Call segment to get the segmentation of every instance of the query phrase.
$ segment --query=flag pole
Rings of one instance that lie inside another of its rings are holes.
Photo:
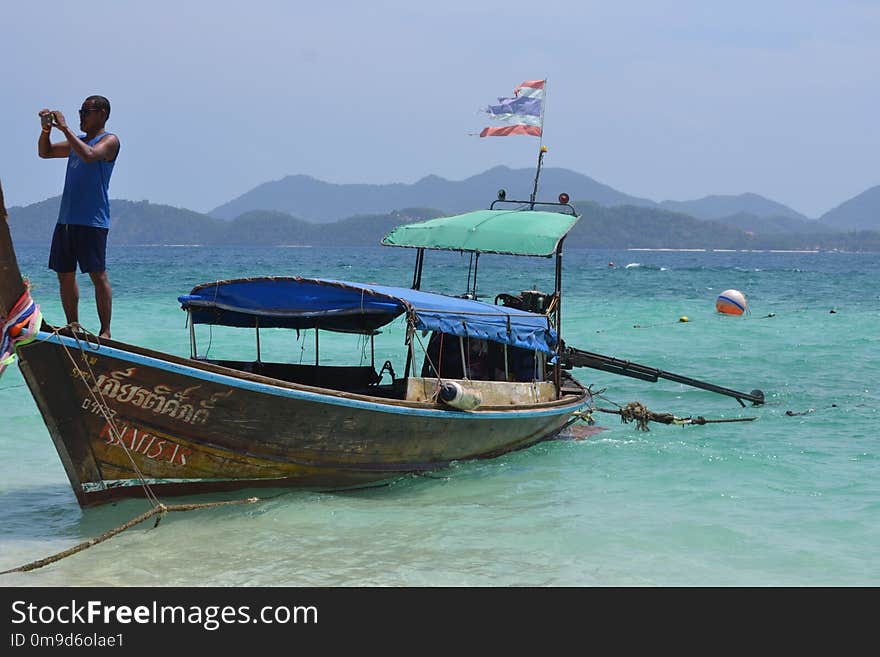
[[[534,209],[535,204],[539,178],[544,154],[548,151],[545,145],[541,145],[539,151],[536,173],[533,190],[530,199],[530,209]]]
[[[536,198],[540,173],[544,154],[548,151],[543,142],[543,134],[544,114],[547,101],[549,84],[547,79],[544,80],[543,97],[541,105],[540,126],[540,142],[537,165],[533,189],[530,199],[530,209],[533,210],[536,202]]]

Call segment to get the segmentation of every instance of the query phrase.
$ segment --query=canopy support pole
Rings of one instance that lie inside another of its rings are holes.
[[[554,312],[557,335],[556,348],[556,363],[554,367],[554,385],[556,389],[556,396],[558,400],[561,396],[561,354],[562,344],[561,307],[562,303],[561,299],[562,293],[562,252],[565,235],[560,240],[557,248],[555,274],[555,294],[556,300]]]
[[[421,283],[422,272],[424,256],[424,249],[420,247],[417,251],[416,265],[415,266],[412,285],[412,289],[419,290]]]
[[[318,366],[319,364],[319,331],[316,323],[315,330],[315,347],[316,351],[315,358],[315,365]]]
[[[408,361],[412,369],[412,373],[415,377],[416,354],[415,349],[415,328],[411,326],[409,340]]]
[[[256,344],[256,357],[257,363],[261,363],[261,353],[260,334],[259,321],[258,317],[255,317]]]
[[[407,354],[404,372],[404,379],[408,378],[410,374],[410,368],[414,366],[414,351],[413,346],[414,328],[410,320],[407,323],[407,332],[405,342],[406,347],[407,345]]]
[[[190,335],[191,357],[193,359],[197,358],[197,353],[196,340],[193,320],[192,315],[192,310],[187,311],[189,327]]]
[[[480,254],[479,251],[475,253],[474,266],[473,280],[472,295],[472,299],[477,300],[477,272]]]
[[[469,379],[469,375],[465,353],[464,338],[459,336],[460,343],[460,347],[461,359],[463,371],[463,379]]]

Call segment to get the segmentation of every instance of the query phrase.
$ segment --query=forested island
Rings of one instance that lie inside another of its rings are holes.
[[[203,245],[249,245],[366,246],[377,245],[385,234],[397,225],[442,216],[448,213],[429,208],[405,208],[387,213],[358,215],[328,223],[309,222],[279,211],[251,210],[229,220],[166,205],[115,199],[111,203],[111,244],[118,245],[198,244]],[[682,248],[828,250],[880,252],[880,231],[833,230],[817,224],[814,232],[783,231],[768,221],[768,233],[742,229],[719,220],[705,220],[659,208],[630,205],[607,207],[588,201],[573,204],[582,217],[567,239],[566,246],[577,248]],[[15,243],[49,244],[58,213],[59,197],[30,205],[10,208],[10,223]]]

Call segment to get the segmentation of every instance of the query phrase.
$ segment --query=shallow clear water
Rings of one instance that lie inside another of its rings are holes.
[[[656,425],[646,434],[610,415],[596,414],[606,430],[584,441],[553,441],[490,461],[459,463],[446,470],[367,490],[328,494],[281,490],[249,492],[269,499],[261,504],[168,515],[155,530],[150,522],[58,563],[31,573],[0,576],[0,584],[16,586],[89,585],[880,585],[880,440],[877,429],[880,418],[880,255],[825,253],[731,253],[568,250],[565,257],[564,338],[572,346],[632,360],[740,390],[763,389],[769,402],[761,408],[741,408],[733,399],[663,381],[654,384],[589,370],[576,370],[580,380],[604,389],[602,407],[639,399],[653,411],[713,418],[757,417],[757,421],[682,427]],[[288,248],[109,247],[109,269],[114,289],[114,338],[188,356],[188,332],[176,298],[200,282],[247,275],[305,275],[408,286],[415,254],[407,250],[382,248],[311,249]],[[40,558],[97,535],[149,508],[144,501],[130,501],[83,511],[77,505],[47,431],[15,365],[0,380],[0,570]],[[489,295],[537,287],[552,290],[552,261],[484,256],[480,261],[480,286]],[[64,323],[53,274],[45,269],[46,248],[18,248],[22,271],[32,277],[33,293],[49,322]],[[428,254],[424,289],[462,293],[469,261],[458,254]],[[214,356],[255,353],[251,333],[199,327],[198,342]],[[312,342],[281,332],[265,332],[263,358],[313,359]],[[745,293],[752,314],[741,318],[719,316],[714,309],[715,296],[728,287]],[[365,354],[356,337],[322,338],[322,357],[342,363]],[[402,326],[390,326],[377,341],[377,364],[389,357],[402,372]],[[97,330],[91,284],[81,276],[81,323]]]

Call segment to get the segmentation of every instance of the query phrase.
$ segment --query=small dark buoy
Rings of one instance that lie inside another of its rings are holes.
[[[776,314],[771,312],[765,317],[771,318],[776,316]]]
[[[833,309],[833,308],[829,311],[831,315],[832,314],[836,314],[837,313],[836,309]]]
[[[764,404],[764,393],[759,389],[753,389],[750,394],[759,400],[754,403],[758,404]]]

